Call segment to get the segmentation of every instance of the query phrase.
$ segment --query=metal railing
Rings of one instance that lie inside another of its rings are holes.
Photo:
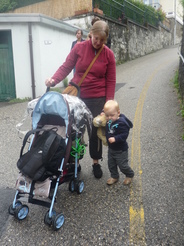
[[[103,14],[108,17],[117,21],[121,21],[121,19],[123,23],[123,19],[128,19],[138,24],[143,25],[149,24],[155,27],[159,27],[159,20],[155,13],[146,7],[145,7],[144,11],[126,0],[122,1],[122,4],[114,0],[93,0],[93,7],[97,7],[103,10]]]
[[[93,5],[94,7],[98,7],[99,9],[103,10],[103,14],[108,17],[117,21],[122,15],[122,14],[124,11],[124,6],[120,4],[115,2],[116,1],[110,3],[106,0],[93,0]]]
[[[181,43],[178,47],[178,54],[181,59],[184,65],[184,58],[181,53],[180,51],[181,49]]]
[[[145,25],[146,22],[145,21],[146,13],[141,9],[137,7],[131,3],[127,1],[124,1],[124,6],[125,16],[129,19],[135,22],[136,23],[143,25]]]
[[[155,15],[155,13],[146,7],[145,8],[145,21],[149,24],[154,26],[157,27],[159,26],[159,20],[160,22],[159,18]]]

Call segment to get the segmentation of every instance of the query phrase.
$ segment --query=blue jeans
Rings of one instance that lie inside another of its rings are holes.
[[[118,179],[119,177],[118,166],[120,170],[123,174],[125,174],[126,177],[133,178],[134,174],[134,172],[128,164],[128,150],[126,151],[122,151],[120,150],[116,151],[109,148],[108,149],[108,165],[110,173],[112,178]]]

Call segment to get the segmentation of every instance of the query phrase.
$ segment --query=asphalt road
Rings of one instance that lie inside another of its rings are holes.
[[[59,187],[55,207],[57,211],[62,211],[66,219],[63,227],[57,232],[46,226],[43,221],[47,208],[29,204],[30,211],[26,220],[19,222],[13,217],[8,215],[8,207],[12,203],[15,192],[14,188],[18,172],[16,165],[22,141],[17,134],[15,126],[22,118],[26,109],[27,103],[9,105],[5,104],[0,104],[0,149],[1,153],[0,172],[1,225],[0,230],[1,236],[0,245],[5,246],[38,246],[42,245],[83,246],[122,246],[135,245],[140,246],[144,245],[151,246],[180,246],[184,244],[184,144],[182,140],[183,128],[183,123],[181,116],[177,115],[180,109],[178,97],[171,81],[179,64],[179,60],[176,47],[171,47],[121,65],[117,67],[117,83],[116,98],[120,104],[121,111],[133,121],[134,127],[129,136],[129,161],[135,172],[135,176],[130,187],[123,186],[123,173],[118,183],[110,187],[106,186],[106,181],[109,177],[109,172],[107,166],[107,148],[104,147],[103,161],[101,163],[103,170],[103,177],[97,181],[93,176],[88,150],[81,162],[82,169],[80,177],[86,185],[82,194],[70,193],[68,189],[68,183],[64,183]]]

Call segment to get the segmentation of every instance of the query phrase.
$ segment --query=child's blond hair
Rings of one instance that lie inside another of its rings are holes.
[[[120,110],[119,107],[119,105],[117,101],[115,100],[109,100],[105,103],[104,107],[104,111],[114,108],[115,109],[118,111]]]

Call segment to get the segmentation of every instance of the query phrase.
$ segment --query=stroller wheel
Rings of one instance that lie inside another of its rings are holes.
[[[48,210],[45,215],[44,219],[44,223],[50,226],[52,225],[53,216],[57,215],[56,214],[56,213],[53,209],[51,219],[49,216],[49,210]]]
[[[19,201],[18,200],[15,204],[15,208],[13,208],[13,204],[10,205],[8,211],[10,215],[14,215],[15,213],[15,209],[23,204]]]
[[[77,193],[80,194],[83,192],[84,188],[84,182],[82,181],[78,181],[77,188]]]
[[[29,207],[26,205],[20,205],[22,206],[18,206],[15,210],[14,214],[16,219],[21,220],[25,219],[27,216],[29,212]]]
[[[69,191],[74,192],[75,188],[75,183],[73,179],[72,179],[69,184]]]
[[[62,213],[61,213],[57,215],[56,215],[53,220],[53,228],[56,232],[58,230],[63,226],[64,222],[64,217]]]

